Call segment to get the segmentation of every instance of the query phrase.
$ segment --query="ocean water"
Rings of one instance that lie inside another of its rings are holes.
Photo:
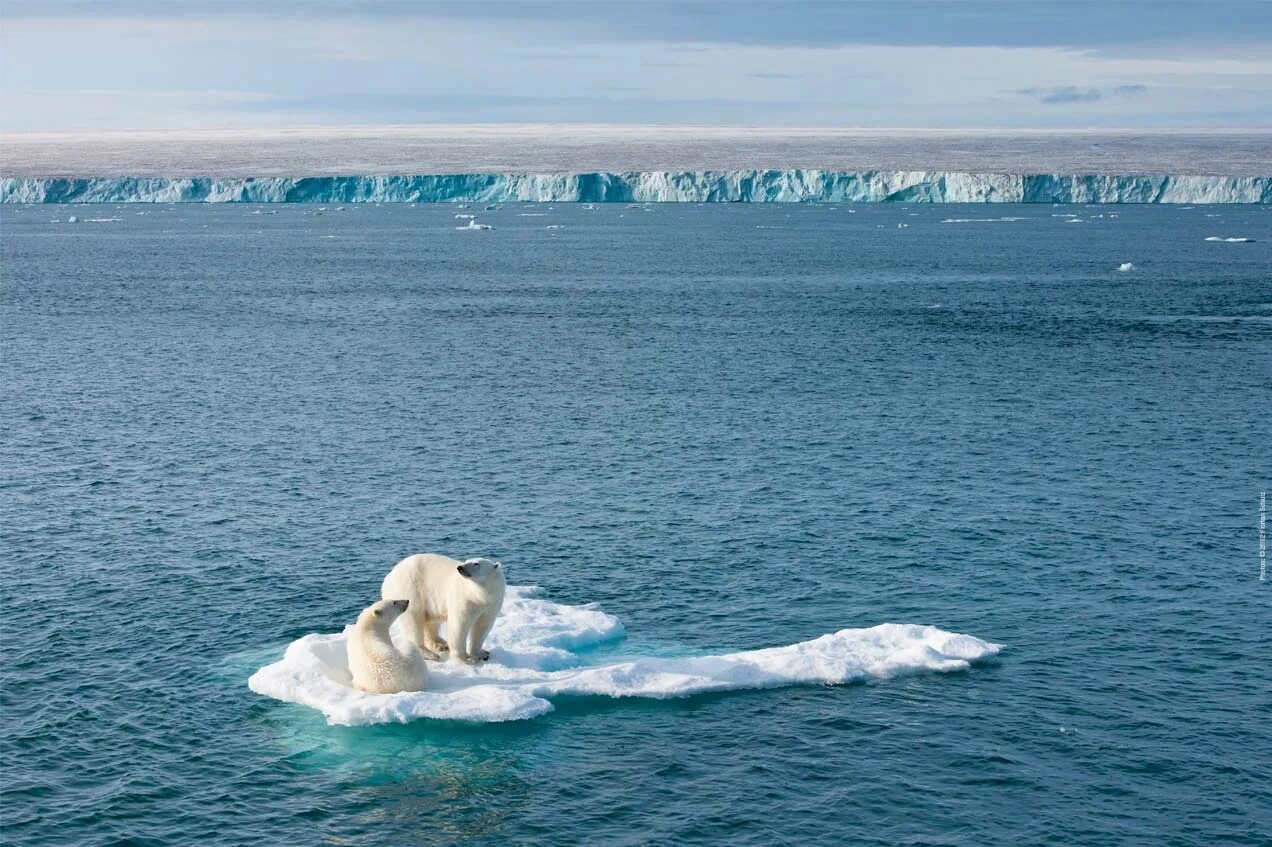
[[[1259,582],[1259,499],[1272,467],[1272,210],[1260,207],[844,206],[512,206],[474,213],[494,230],[456,232],[455,206],[259,206],[0,207],[1,640],[0,836],[7,845],[331,844],[1265,845],[1272,823],[1268,582]],[[848,627],[925,623],[1004,645],[999,656],[963,671],[655,700],[566,695],[531,720],[330,726],[318,711],[254,694],[245,681],[303,634],[336,632],[377,595],[382,574],[401,556],[421,549],[502,558],[513,581],[568,606],[592,603],[623,622],[626,649],[653,656],[701,655],[794,644]]]

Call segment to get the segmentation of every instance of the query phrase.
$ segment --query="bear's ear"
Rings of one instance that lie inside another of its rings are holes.
[[[373,612],[375,616],[382,616],[382,610],[378,609],[374,609]]]

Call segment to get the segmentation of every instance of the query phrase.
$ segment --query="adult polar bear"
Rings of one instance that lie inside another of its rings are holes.
[[[415,554],[398,562],[382,582],[383,599],[406,598],[410,606],[401,619],[406,633],[428,658],[437,659],[448,649],[452,657],[471,664],[489,659],[489,652],[482,647],[503,604],[506,582],[501,563],[487,558],[474,558],[462,561],[436,554]],[[440,637],[439,626],[446,622],[449,643]]]

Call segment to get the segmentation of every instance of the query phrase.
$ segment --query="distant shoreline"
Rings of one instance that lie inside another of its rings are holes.
[[[1272,129],[1154,130],[972,130],[569,125],[508,125],[482,125],[305,127],[251,130],[53,132],[0,134],[0,175],[18,178],[75,178],[94,177],[233,178],[496,174],[551,174],[792,170],[836,172],[915,171],[978,174],[1060,174],[1094,176],[1161,174],[1219,177],[1267,177],[1272,159]]]
[[[198,177],[0,178],[0,203],[488,203],[545,202],[558,203],[809,203],[923,203],[1272,204],[1272,176],[1212,176],[1193,174],[1027,174],[897,170],[844,171],[815,169],[640,171],[563,173],[469,173],[396,176],[249,177],[235,178]]]

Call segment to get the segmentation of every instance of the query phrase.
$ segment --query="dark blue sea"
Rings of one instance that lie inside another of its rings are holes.
[[[502,207],[130,206],[0,208],[0,465],[2,843],[15,847],[136,845],[1048,845],[1265,846],[1272,831],[1272,585],[1260,580],[1259,501],[1272,476],[1272,207],[522,205]],[[799,686],[665,700],[562,697],[545,716],[497,725],[442,721],[331,727],[317,711],[250,692],[246,678],[305,633],[337,631],[375,598],[389,566],[416,551],[500,557],[514,582],[619,616],[632,641],[703,654],[790,644],[884,622],[929,624],[1004,645],[999,656],[968,669],[837,686]],[[457,232],[457,210],[495,228]]]

